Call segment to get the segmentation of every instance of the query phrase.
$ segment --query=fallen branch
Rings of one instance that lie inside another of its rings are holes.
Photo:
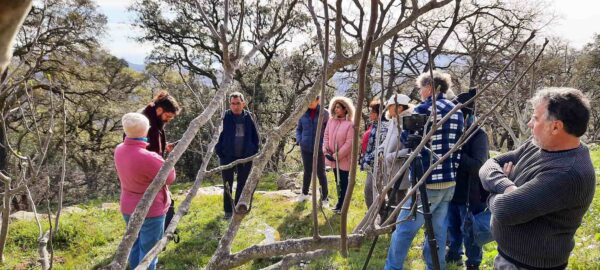
[[[310,260],[322,257],[328,255],[332,254],[334,252],[331,250],[318,250],[309,252],[301,253],[295,253],[289,254],[283,257],[281,261],[268,267],[261,269],[264,270],[283,270],[288,269],[298,264],[302,261]]]

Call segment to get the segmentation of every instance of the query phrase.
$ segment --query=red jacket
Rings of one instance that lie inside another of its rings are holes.
[[[368,128],[363,134],[362,141],[361,149],[361,153],[366,153],[367,145],[368,145],[369,137],[373,126],[371,123]]]

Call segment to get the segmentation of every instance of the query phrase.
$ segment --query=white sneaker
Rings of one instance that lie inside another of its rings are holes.
[[[323,209],[324,208],[328,208],[329,206],[329,200],[327,199],[325,199],[321,201]]]
[[[310,196],[308,195],[301,194],[297,199],[297,202],[303,202],[309,200]]]

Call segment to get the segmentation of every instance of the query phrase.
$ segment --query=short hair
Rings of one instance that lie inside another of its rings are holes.
[[[374,98],[369,104],[369,107],[372,111],[377,113],[379,115],[381,112],[381,103],[379,99],[378,98]]]
[[[173,96],[172,96],[165,90],[161,90],[156,94],[151,103],[152,104],[156,107],[161,107],[164,111],[172,113],[177,114],[180,112],[181,108],[178,103]]]
[[[552,87],[539,90],[530,101],[534,107],[543,102],[547,102],[547,111],[546,120],[558,120],[562,121],[566,132],[576,137],[580,137],[586,132],[590,117],[590,104],[588,99],[579,89],[560,87],[562,88]]]
[[[245,99],[243,94],[237,91],[235,92],[233,92],[229,94],[229,100],[230,102],[231,98],[241,98],[239,99],[243,102],[245,102]]]
[[[435,85],[435,90],[439,89],[440,92],[445,94],[452,86],[451,76],[449,74],[445,73],[435,70],[430,73],[429,71],[423,73],[416,79],[416,83],[417,87],[422,88],[426,86],[431,86]],[[433,78],[433,85],[432,82],[432,76]]]
[[[140,113],[128,113],[123,116],[121,120],[124,131],[127,137],[131,138],[135,138],[146,137],[148,131],[150,127],[149,121],[147,117]]]

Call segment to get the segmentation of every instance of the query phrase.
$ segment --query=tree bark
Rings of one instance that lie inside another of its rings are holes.
[[[378,13],[378,0],[371,0],[371,11],[365,44],[362,51],[362,58],[358,70],[359,88],[356,112],[354,115],[354,136],[352,144],[351,157],[351,166],[349,174],[349,182],[342,207],[341,220],[341,253],[343,257],[347,257],[348,253],[347,232],[347,224],[348,212],[356,180],[356,170],[359,151],[358,152],[359,130],[361,117],[361,113],[363,105],[365,92],[367,75],[366,71],[373,41],[373,32],[374,34]]]

